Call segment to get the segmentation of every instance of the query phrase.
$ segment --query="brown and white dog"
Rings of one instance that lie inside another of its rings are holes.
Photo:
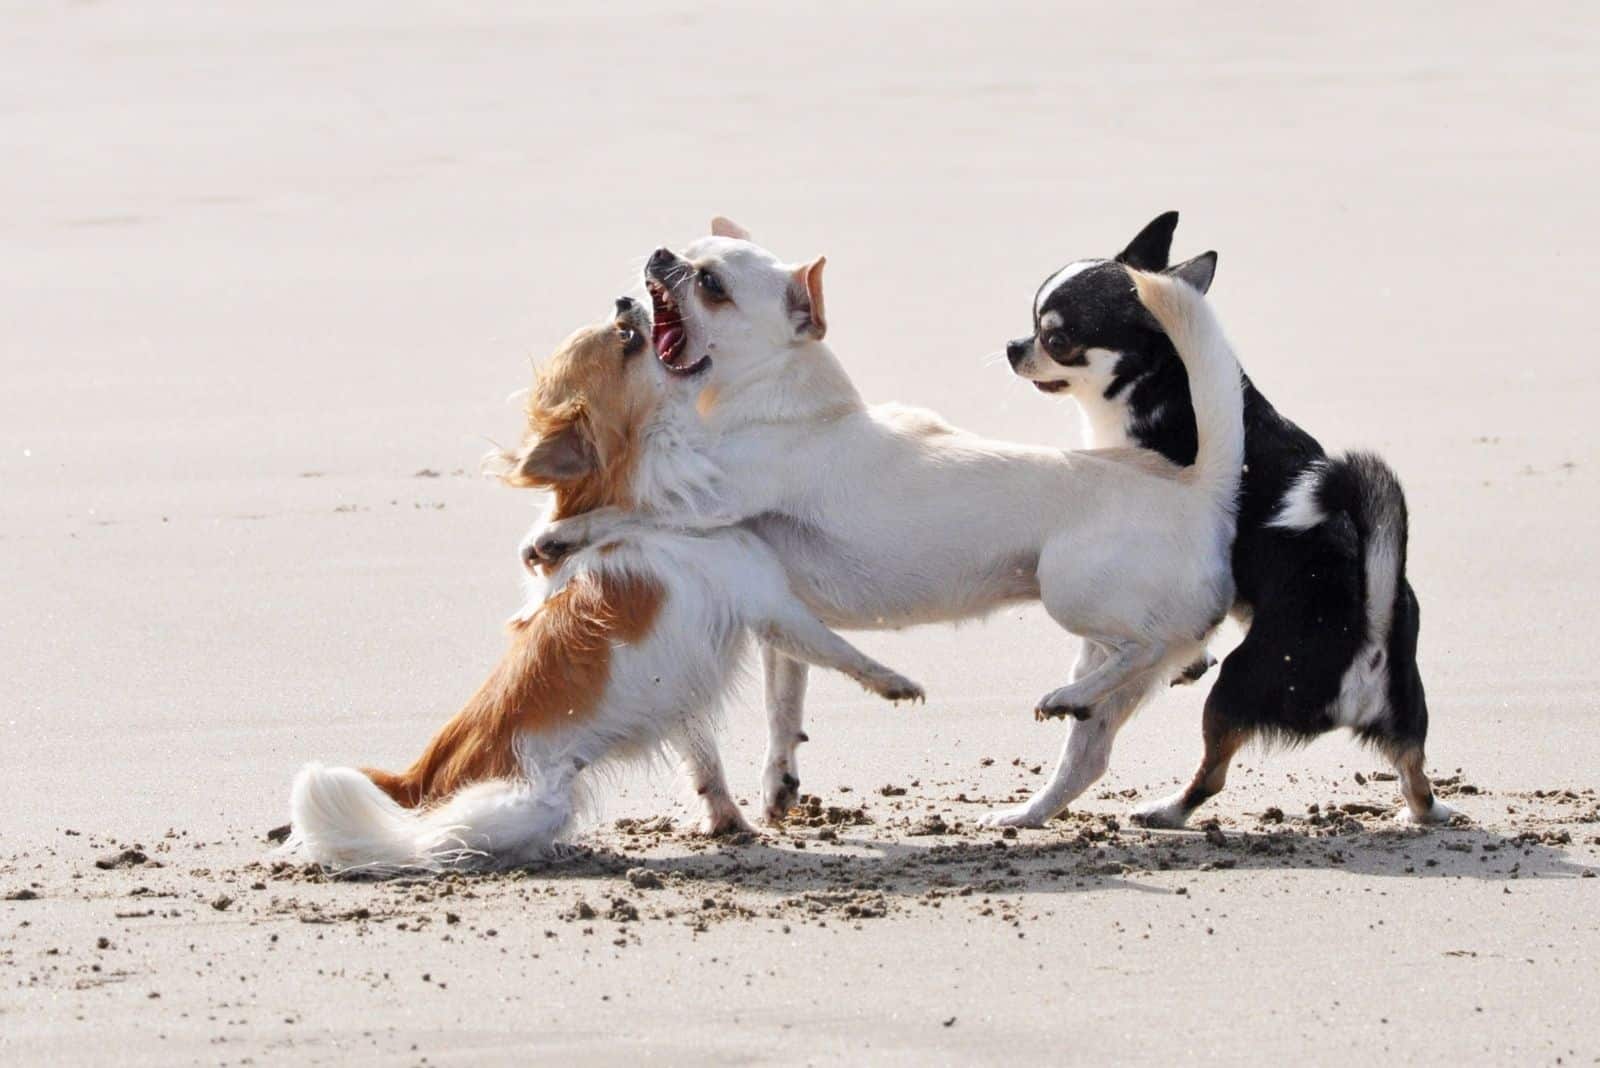
[[[400,773],[309,765],[295,779],[291,801],[293,833],[285,849],[331,868],[377,870],[510,865],[546,856],[569,827],[583,778],[598,763],[651,753],[664,744],[679,753],[706,808],[705,830],[717,832],[746,826],[725,784],[713,737],[718,709],[733,680],[750,632],[791,657],[844,672],[888,700],[921,699],[920,687],[864,655],[820,623],[790,592],[780,563],[759,537],[737,528],[693,534],[639,525],[552,565],[526,554],[528,569],[548,571],[548,593],[511,622],[511,648],[483,686],[440,731],[412,766]],[[570,517],[596,507],[630,507],[641,492],[677,500],[687,509],[708,496],[717,474],[699,451],[692,403],[663,403],[675,390],[694,391],[699,385],[651,356],[645,309],[624,297],[614,318],[574,333],[539,370],[527,404],[529,430],[520,452],[491,455],[491,464],[507,483],[554,490],[553,517]]]

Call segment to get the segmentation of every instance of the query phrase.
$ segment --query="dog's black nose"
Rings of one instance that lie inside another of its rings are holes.
[[[1034,342],[1032,337],[1010,340],[1006,346],[1006,355],[1011,365],[1014,369],[1022,359],[1026,357],[1031,350]]]
[[[651,274],[658,274],[665,271],[676,263],[678,257],[670,250],[663,247],[654,251],[648,260],[647,269]]]

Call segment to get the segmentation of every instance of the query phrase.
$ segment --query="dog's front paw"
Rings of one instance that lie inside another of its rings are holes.
[[[1026,805],[998,810],[987,813],[978,820],[979,826],[989,828],[1038,828],[1043,827],[1048,817]]]
[[[547,566],[558,563],[581,547],[581,543],[574,541],[561,531],[546,530],[537,536],[529,549],[536,562]]]
[[[1092,707],[1068,704],[1052,704],[1049,697],[1037,705],[1034,711],[1034,717],[1037,722],[1045,722],[1051,719],[1060,719],[1071,718],[1077,720],[1088,720],[1091,716],[1093,711]]]
[[[790,810],[798,803],[799,797],[800,780],[797,776],[786,770],[769,768],[763,785],[764,809],[764,817],[767,823],[777,827],[784,823]]]
[[[552,521],[545,525],[524,542],[524,556],[548,567],[589,546],[604,529],[604,525],[593,519],[594,512]]]
[[[920,703],[925,702],[925,692],[919,684],[894,672],[887,672],[880,675],[873,675],[863,680],[864,685],[874,693],[892,702],[910,701]]]

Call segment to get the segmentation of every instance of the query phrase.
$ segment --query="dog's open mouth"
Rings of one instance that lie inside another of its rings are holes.
[[[1035,380],[1033,383],[1038,390],[1047,393],[1057,393],[1068,390],[1071,382],[1064,380],[1040,381]]]
[[[695,359],[688,356],[687,329],[678,306],[665,286],[651,279],[646,282],[653,305],[653,344],[657,358],[669,372],[686,376],[696,374],[710,365],[708,354]]]

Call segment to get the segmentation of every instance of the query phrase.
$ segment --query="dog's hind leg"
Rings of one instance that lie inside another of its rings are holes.
[[[1148,670],[1143,676],[1130,681],[1095,708],[1088,718],[1074,720],[1050,782],[1023,805],[990,813],[980,821],[986,827],[1039,827],[1062,811],[1106,772],[1115,736],[1136,710],[1154,684],[1167,681]]]
[[[668,743],[680,756],[685,774],[705,809],[700,825],[701,833],[717,836],[751,830],[729,790],[716,744],[708,725],[695,723],[682,726],[669,735]]]
[[[1424,754],[1421,745],[1411,745],[1400,750],[1391,757],[1400,778],[1400,784],[1406,807],[1397,817],[1403,822],[1418,824],[1447,824],[1457,811],[1437,799],[1425,770]]]
[[[1181,791],[1139,806],[1132,813],[1133,820],[1145,826],[1165,828],[1181,828],[1197,808],[1224,788],[1231,760],[1250,738],[1252,731],[1234,722],[1225,712],[1221,684],[1207,701],[1203,718],[1204,752],[1202,760],[1189,785]]]
[[[763,780],[764,817],[771,823],[781,823],[798,800],[800,784],[796,751],[799,744],[809,740],[803,729],[804,700],[808,674],[808,664],[785,655],[768,645],[762,645],[762,651],[769,736]]]

